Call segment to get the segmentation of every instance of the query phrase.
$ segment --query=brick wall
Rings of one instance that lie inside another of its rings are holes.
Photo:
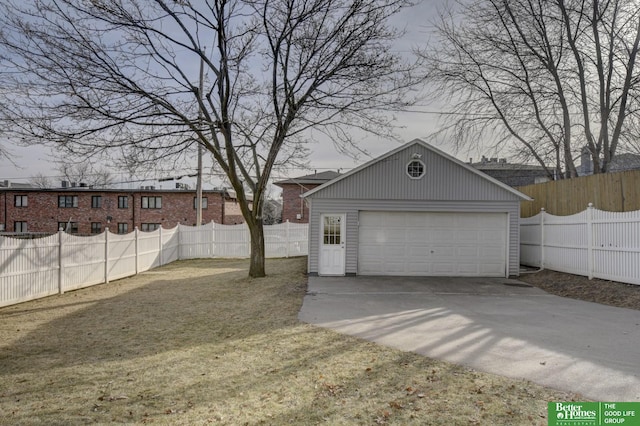
[[[300,199],[300,195],[320,185],[318,184],[307,184],[303,185],[297,184],[281,184],[282,190],[282,203],[283,207],[282,214],[282,221],[284,222],[289,221],[293,223],[308,223],[309,210],[307,205],[301,197]],[[297,219],[297,214],[301,214],[301,218]]]
[[[196,220],[195,197],[195,191],[124,191],[110,190],[106,191],[82,190],[10,190],[0,191],[0,223],[4,224],[6,232],[13,232],[15,221],[27,222],[27,232],[43,232],[52,233],[57,231],[58,223],[71,221],[78,223],[78,234],[91,234],[91,222],[100,223],[103,231],[107,226],[114,234],[118,229],[118,223],[126,223],[128,232],[132,232],[135,227],[141,228],[142,223],[159,223],[165,228],[173,228],[179,223],[187,225],[194,225]],[[218,191],[205,191],[202,198],[207,198],[207,208],[203,210],[203,223],[215,222],[223,224],[223,194]],[[142,208],[142,197],[161,197],[161,209]],[[77,207],[58,207],[58,199],[59,195],[70,196],[77,196]],[[27,207],[15,207],[15,197],[17,196],[27,195]],[[92,196],[101,196],[101,208],[92,208]],[[118,208],[118,200],[120,196],[127,198],[127,208]]]
[[[231,225],[236,224],[244,223],[244,219],[238,202],[236,199],[227,198],[225,199],[224,214],[224,220],[222,223]]]

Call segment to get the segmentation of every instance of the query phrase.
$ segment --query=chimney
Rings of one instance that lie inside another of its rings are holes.
[[[61,187],[64,188],[70,187],[69,186],[69,182],[67,181],[62,181],[61,183]]]

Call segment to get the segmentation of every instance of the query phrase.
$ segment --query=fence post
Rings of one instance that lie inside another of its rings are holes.
[[[215,241],[216,235],[215,231],[216,223],[212,220],[211,225],[212,223],[211,240],[211,257],[214,258],[215,258],[215,248],[216,246]]]
[[[541,208],[540,229],[541,229],[540,234],[540,247],[541,251],[540,258],[540,269],[544,269],[545,267],[545,228],[544,230],[545,224],[545,215],[546,213],[544,208]]]
[[[104,282],[107,283],[109,282],[109,276],[108,271],[109,273],[109,227],[105,227],[105,246],[104,255],[105,261],[104,278]]]
[[[250,258],[251,256],[252,247],[251,245],[252,241],[252,237],[249,228],[248,224],[245,223],[244,225],[236,225],[239,226],[244,226],[245,233],[246,237],[245,242],[246,240],[246,258]],[[263,241],[264,239],[264,228],[263,230]],[[265,248],[265,256],[266,254],[266,246]],[[264,245],[264,240],[263,243]]]
[[[290,255],[290,223],[288,219],[287,218],[286,225],[286,257],[287,259]]]
[[[63,294],[64,292],[63,280],[64,276],[63,271],[63,231],[61,227],[58,231],[58,286],[59,294]]]
[[[594,276],[594,270],[593,247],[593,204],[589,202],[587,209],[587,246],[588,244],[587,253],[588,257],[587,261],[588,265],[588,278],[591,280]]]
[[[163,250],[162,231],[163,229],[161,225],[158,229],[159,229],[159,265],[157,266],[162,266],[163,264]]]
[[[139,231],[137,226],[134,227],[135,251],[135,274],[137,275],[139,272]]]
[[[177,260],[181,260],[182,256],[182,238],[181,225],[179,221],[177,225],[178,249]]]

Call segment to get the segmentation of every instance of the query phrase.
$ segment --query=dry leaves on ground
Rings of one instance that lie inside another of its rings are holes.
[[[570,401],[578,396],[548,389],[523,380],[509,379],[399,351],[301,323],[296,318],[306,290],[306,258],[268,260],[266,279],[247,279],[248,260],[204,260],[182,261],[126,279],[19,305],[0,309],[0,425],[32,425],[108,423],[186,425],[213,424],[238,425],[318,424],[475,425],[546,425],[546,401]]]

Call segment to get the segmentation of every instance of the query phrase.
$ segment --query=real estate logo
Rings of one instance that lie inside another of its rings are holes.
[[[592,426],[611,425],[640,426],[640,402],[635,403],[631,402],[620,403],[608,402],[550,402],[548,405],[548,426]]]
[[[549,404],[549,425],[566,426],[598,426],[599,421],[598,414],[598,403],[570,403],[557,402]],[[555,423],[551,422],[555,419]]]

